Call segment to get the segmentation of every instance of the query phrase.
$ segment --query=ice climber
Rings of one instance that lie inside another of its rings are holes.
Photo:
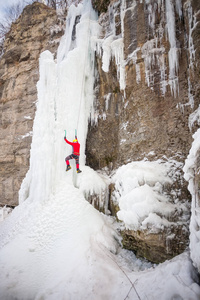
[[[67,137],[64,137],[65,142],[72,146],[73,150],[73,153],[65,158],[66,163],[67,167],[66,166],[66,171],[70,170],[71,168],[69,161],[71,159],[75,159],[76,163],[76,165],[77,173],[81,173],[82,172],[79,168],[79,164],[80,148],[80,144],[78,143],[77,136],[75,136],[75,138],[72,143],[65,138]]]

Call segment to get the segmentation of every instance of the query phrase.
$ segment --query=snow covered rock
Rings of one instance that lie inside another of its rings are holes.
[[[88,202],[92,204],[97,210],[106,214],[110,214],[109,207],[108,209],[109,201],[109,187],[110,181],[109,177],[97,172],[87,166],[83,166],[85,167],[82,167],[82,174],[77,178],[76,185],[83,193]]]
[[[174,184],[181,175],[181,164],[174,161],[166,161],[160,160],[155,162],[143,161],[133,162],[123,166],[118,169],[112,178],[114,186],[111,197],[111,201],[119,209],[116,213],[117,217],[122,223],[122,242],[124,247],[135,252],[139,256],[144,257],[153,262],[161,262],[171,258],[183,252],[188,245],[188,236],[189,234],[188,227],[190,216],[190,205],[187,197],[182,203],[179,201],[180,191]]]

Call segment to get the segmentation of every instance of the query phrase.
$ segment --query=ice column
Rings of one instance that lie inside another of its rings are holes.
[[[118,36],[116,36],[115,27],[115,14],[114,4],[108,8],[109,12],[109,25],[104,39],[97,39],[96,42],[95,49],[99,55],[102,55],[102,68],[104,72],[108,72],[109,70],[111,58],[114,57],[117,68],[117,77],[119,81],[119,85],[121,90],[124,90],[126,86],[125,75],[125,71],[124,48],[124,43],[123,39],[124,35],[124,31],[123,22],[125,6],[125,1],[123,0],[121,6],[120,17],[121,15],[121,31],[122,33]]]
[[[166,15],[167,29],[170,46],[170,49],[168,54],[169,62],[169,82],[171,89],[171,90],[175,97],[177,96],[178,92],[178,70],[179,66],[178,61],[178,50],[176,46],[176,42],[175,25],[175,18],[174,7],[172,1],[173,0],[166,0]]]
[[[93,10],[89,0],[85,0],[76,7],[73,4],[69,9],[66,24],[66,29],[65,34],[62,38],[58,51],[57,64],[54,62],[53,55],[48,51],[41,54],[40,61],[40,79],[38,83],[38,99],[37,110],[34,122],[33,133],[33,138],[31,148],[30,168],[23,182],[20,192],[20,202],[30,197],[35,200],[42,201],[47,201],[62,181],[74,182],[73,177],[78,174],[71,172],[68,175],[65,171],[65,157],[72,153],[72,147],[64,142],[64,130],[66,130],[68,140],[73,141],[77,129],[78,139],[81,145],[80,165],[85,164],[85,147],[88,124],[88,120],[93,112],[93,96],[94,74],[94,52],[90,43],[92,36],[98,35],[97,13]]]
[[[198,162],[200,153],[200,129],[198,129],[193,136],[194,140],[191,147],[190,152],[185,163],[183,170],[185,174],[184,176],[188,183],[188,190],[190,191],[192,198],[191,212],[190,229],[190,254],[192,259],[195,266],[200,273],[200,202],[198,188],[199,190],[198,184],[198,180],[200,171],[200,167]]]
[[[72,148],[63,141],[64,130],[66,130],[68,140],[72,141],[75,136],[75,130],[77,130],[78,139],[81,146],[80,165],[85,165],[85,147],[88,125],[88,119],[93,116],[93,97],[94,75],[94,51],[91,46],[91,39],[98,36],[99,26],[97,22],[98,17],[96,13],[93,9],[90,2],[86,0],[77,7],[73,5],[69,8],[66,26],[66,31],[61,41],[58,51],[57,80],[58,82],[56,100],[57,117],[56,126],[56,153],[57,157],[56,180],[59,182],[61,178],[63,178],[65,170],[63,168],[64,158],[72,152]]]
[[[40,74],[40,78],[37,85],[38,93],[38,97],[37,108],[33,128],[33,136],[30,154],[30,168],[22,184],[19,194],[19,202],[22,202],[28,198],[32,201],[44,202],[48,200],[50,195],[54,188],[55,157],[54,146],[55,118],[55,104],[56,82],[56,66],[53,59],[53,55],[48,51],[44,51],[40,57],[40,66],[39,70]]]

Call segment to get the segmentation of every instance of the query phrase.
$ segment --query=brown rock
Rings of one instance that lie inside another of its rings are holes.
[[[108,6],[110,2],[110,0],[92,0],[92,5],[95,10],[98,11],[99,14],[102,13],[106,12],[108,8]]]
[[[161,263],[183,252],[188,245],[188,231],[181,227],[183,226],[180,226],[166,229],[159,233],[151,233],[147,231],[140,231],[124,230],[122,233],[123,240],[122,241],[124,248],[131,250],[139,257],[145,258],[150,261],[154,263]]]

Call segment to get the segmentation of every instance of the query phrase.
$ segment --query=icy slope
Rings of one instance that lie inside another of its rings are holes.
[[[85,200],[80,192],[70,184],[64,184],[64,181],[55,194],[49,201],[48,205],[36,202],[25,202],[15,209],[10,217],[3,224],[1,228],[1,248],[0,299],[11,299],[14,295],[18,299],[35,299],[36,295],[42,293],[50,288],[64,294],[69,300],[71,292],[76,294],[80,300],[81,295],[85,294],[87,286],[90,285],[88,292],[90,295],[92,289],[98,287],[99,276],[107,279],[108,284],[110,284],[112,267],[106,267],[102,260],[105,255],[101,248],[107,248],[115,252],[115,244],[112,237],[112,232],[106,224],[102,216]],[[97,263],[97,252],[99,257]],[[53,299],[62,299],[60,297]]]
[[[183,254],[169,262],[162,264],[157,267],[141,271],[150,266],[149,264],[140,262],[135,256],[127,251],[123,251],[118,248],[118,243],[114,240],[117,236],[109,219],[98,212],[85,200],[81,192],[70,184],[61,181],[54,195],[50,198],[48,203],[31,202],[27,200],[14,210],[10,217],[5,220],[1,227],[0,260],[0,299],[18,299],[22,300],[33,299],[53,300],[62,299],[90,300],[95,299],[115,300],[128,299],[174,299],[178,294],[180,299],[200,299],[200,288],[195,282],[196,276],[191,263],[187,254]]]

